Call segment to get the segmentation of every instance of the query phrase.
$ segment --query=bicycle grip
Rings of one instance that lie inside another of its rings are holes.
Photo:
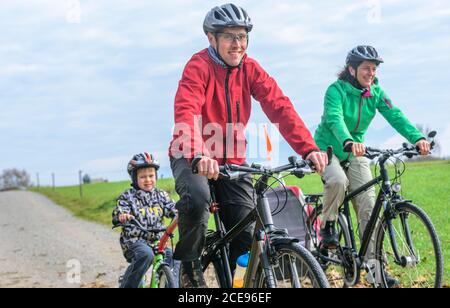
[[[352,152],[352,148],[353,144],[352,142],[348,143],[344,146],[344,152],[346,153],[350,153]]]
[[[198,174],[198,171],[197,166],[200,161],[202,158],[202,156],[198,155],[194,157],[191,163],[191,167],[193,175],[194,174]]]

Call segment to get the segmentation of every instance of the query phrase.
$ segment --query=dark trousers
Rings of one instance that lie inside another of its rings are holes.
[[[209,210],[211,198],[210,190],[207,178],[192,173],[190,164],[185,158],[177,159],[171,158],[171,166],[175,181],[175,189],[181,199],[177,204],[177,209],[179,213],[179,231],[180,237],[174,255],[175,259],[183,261],[194,261],[199,259],[205,242],[205,238],[210,214]],[[214,183],[216,199],[220,206],[219,214],[226,230],[230,230],[234,226],[247,215],[255,207],[251,177],[247,177],[236,182],[235,181],[219,180]],[[234,269],[237,258],[249,250],[251,245],[254,228],[253,224],[233,240],[230,246],[230,264],[232,269]]]
[[[126,251],[125,256],[130,265],[127,269],[124,275],[120,288],[138,288],[143,277],[150,267],[153,261],[154,257],[154,253],[151,247],[144,242],[139,241],[133,244],[132,244],[128,251]]]

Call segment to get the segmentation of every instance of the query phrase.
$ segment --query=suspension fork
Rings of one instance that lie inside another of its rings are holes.
[[[247,270],[245,275],[244,282],[245,280],[244,288],[254,288],[256,282],[255,280],[257,271],[259,266],[261,266],[264,272],[266,279],[266,283],[268,288],[272,288],[276,287],[276,282],[274,274],[271,267],[270,258],[270,245],[267,244],[269,240],[266,236],[264,229],[263,224],[259,216],[256,220],[255,231],[251,248],[249,262]]]
[[[263,270],[265,274],[265,277],[267,288],[276,288],[276,281],[275,276],[272,269],[271,260],[271,247],[269,241],[264,231],[260,230],[257,235],[257,239],[260,251],[262,252],[260,257]]]
[[[408,257],[414,257],[414,262],[417,262],[417,258],[412,240],[411,234],[405,213],[400,213],[399,216],[401,223],[402,230],[404,233],[407,246],[408,244],[408,248],[410,256],[401,256],[399,251],[394,228],[392,222],[393,219],[395,219],[393,212],[392,205],[389,204],[390,211],[387,213],[392,213],[385,216],[388,227],[389,234],[391,245],[395,258],[395,262],[400,265],[404,267],[408,266]]]
[[[408,222],[407,221],[407,213],[400,213],[399,216],[401,221],[404,234],[405,234],[406,242],[408,246],[410,254],[414,256],[415,257],[417,257],[415,251]]]
[[[383,201],[384,210],[385,208],[384,215],[388,231],[390,241],[392,249],[394,254],[395,260],[396,263],[401,264],[400,254],[399,253],[397,241],[392,221],[394,219],[392,211],[393,211],[392,206],[389,201],[385,200],[386,201]]]

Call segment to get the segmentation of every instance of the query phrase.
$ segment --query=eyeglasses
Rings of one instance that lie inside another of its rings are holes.
[[[218,32],[217,34],[221,36],[227,43],[232,43],[236,40],[237,40],[242,44],[247,43],[248,39],[248,34],[238,34],[228,33]]]

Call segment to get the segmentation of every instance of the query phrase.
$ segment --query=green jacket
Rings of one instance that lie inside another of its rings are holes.
[[[364,143],[364,136],[377,111],[378,110],[389,123],[395,129],[404,137],[413,144],[424,137],[396,106],[395,108],[390,99],[378,84],[378,80],[375,78],[375,82],[369,91],[359,90],[346,81],[339,80],[332,84],[327,90],[325,95],[324,112],[321,122],[315,133],[315,141],[321,150],[326,150],[328,145],[333,145],[334,153],[341,161],[351,159],[352,155],[343,151],[343,145],[348,140],[360,143]]]

